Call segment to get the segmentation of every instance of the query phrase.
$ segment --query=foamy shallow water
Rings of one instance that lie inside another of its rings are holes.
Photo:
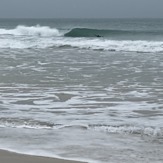
[[[135,162],[144,162],[149,163],[158,162],[163,163],[163,125],[162,121],[163,113],[163,57],[162,26],[161,21],[149,20],[104,20],[94,20],[84,21],[70,20],[66,22],[59,20],[39,20],[29,21],[17,20],[9,21],[1,20],[0,23],[0,148],[22,153],[87,161],[94,163],[122,162],[126,163]],[[95,37],[94,32],[97,32],[105,37]],[[147,30],[142,32],[142,25]]]
[[[89,160],[89,162],[124,162],[162,162],[163,141],[162,110],[163,105],[162,82],[162,54],[154,54],[124,53],[97,51],[66,48],[59,49],[36,50],[4,50],[1,54],[1,58],[0,63],[1,67],[0,88],[0,131],[0,143],[1,148],[29,154],[43,155],[54,157],[56,156],[70,159],[83,160]]]

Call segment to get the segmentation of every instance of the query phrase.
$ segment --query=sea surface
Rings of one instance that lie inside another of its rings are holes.
[[[85,161],[93,163],[163,163],[163,19],[0,19],[0,148],[21,153],[62,158]]]

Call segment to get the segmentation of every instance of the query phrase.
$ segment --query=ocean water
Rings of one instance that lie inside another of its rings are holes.
[[[62,158],[85,161],[92,163],[128,163],[132,162],[139,163],[162,163],[163,161],[163,58],[163,19],[1,19],[0,22],[0,148],[21,153]]]

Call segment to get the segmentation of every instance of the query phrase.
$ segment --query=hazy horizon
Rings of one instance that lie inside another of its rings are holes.
[[[96,19],[94,20],[99,19],[109,19],[107,20],[111,19],[109,20],[114,19],[118,19],[116,20],[121,19],[119,20],[124,19],[163,19],[163,16],[162,18],[156,17],[132,17],[134,18],[130,17],[126,17],[118,18],[117,17],[107,18],[99,17],[101,18],[88,17],[90,18],[86,17],[79,18],[77,17],[78,18],[70,17],[49,17],[51,18],[47,17],[48,18],[44,17],[0,17],[1,21],[3,19],[50,19],[48,20],[57,19],[55,20],[60,19],[75,19],[73,20],[78,19],[82,19],[80,20],[85,19],[85,20],[89,19],[87,20],[92,19]]]

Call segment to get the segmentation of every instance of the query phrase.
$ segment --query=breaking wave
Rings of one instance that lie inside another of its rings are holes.
[[[130,40],[132,39],[126,40],[111,39],[108,37],[104,37],[100,38],[100,36],[113,35],[127,35],[132,34],[136,35],[141,33],[141,32],[114,30],[103,30],[95,29],[79,28],[75,28],[69,31],[65,32],[65,30],[60,30],[56,28],[51,28],[47,26],[42,26],[36,25],[38,26],[33,26],[29,27],[25,26],[18,26],[13,29],[0,29],[0,48],[3,49],[29,49],[27,48],[34,49],[59,48],[63,48],[67,47],[72,48],[86,49],[97,50],[109,51],[134,52],[146,53],[159,52],[163,52],[163,41],[151,40],[153,41],[147,40]]]
[[[59,123],[58,125],[55,125],[52,123],[40,121],[35,120],[31,119],[25,119],[21,118],[23,119],[13,118],[0,118],[0,127],[18,128],[22,128],[37,129],[49,129],[56,128],[60,127]]]
[[[55,41],[53,46],[56,47],[62,47],[66,46],[83,49],[99,50],[106,51],[126,52],[137,52],[142,53],[163,52],[163,42],[151,41],[137,41],[125,40],[120,41],[116,40],[110,40],[92,39],[72,39],[68,40],[64,39],[66,40],[59,40]]]
[[[99,37],[120,36],[145,36],[143,35],[150,36],[163,36],[163,31],[149,31],[131,30],[123,30],[105,29],[100,29],[82,28],[73,28],[70,30],[66,30],[63,32],[60,30],[56,28],[52,28],[48,26],[42,26],[38,25],[34,26],[29,26],[19,25],[13,29],[8,29],[0,28],[0,35],[19,35],[33,36],[31,35],[38,36],[57,36],[76,37]]]
[[[73,28],[73,29],[66,33],[65,36],[70,37],[101,37],[118,36],[136,36],[149,35],[147,36],[152,35],[152,36],[159,35],[163,35],[163,32],[159,31],[145,31],[123,30],[118,30],[108,29],[110,30],[102,29],[98,29],[82,28]]]
[[[58,130],[59,129],[70,128],[75,129],[90,130],[94,130],[96,131],[109,133],[116,134],[126,134],[139,135],[144,136],[142,135],[158,137],[163,137],[163,128],[158,127],[144,126],[140,126],[122,125],[117,126],[109,125],[89,125],[71,124],[56,124],[48,122],[40,121],[31,119],[27,119],[9,118],[0,118],[0,127],[19,128],[38,129],[54,129]]]
[[[47,26],[39,26],[41,25],[33,26],[29,26],[31,27],[25,26],[20,25],[18,26],[14,29],[0,29],[0,35],[7,35],[22,36],[22,35],[25,36],[59,36],[63,35],[59,32],[59,30],[55,28],[51,28]]]
[[[99,131],[110,133],[127,134],[141,135],[144,136],[142,135],[151,136],[156,136],[163,137],[163,128],[151,127],[146,126],[142,127],[138,126],[133,126],[123,125],[117,126],[101,125],[90,125],[89,128],[94,130]]]

